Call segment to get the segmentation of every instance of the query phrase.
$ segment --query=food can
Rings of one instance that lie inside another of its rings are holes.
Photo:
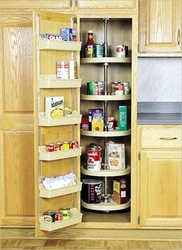
[[[64,116],[71,116],[72,114],[72,108],[70,107],[65,107],[64,110]]]
[[[99,203],[101,202],[102,186],[102,182],[101,180],[93,179],[83,179],[82,182],[82,191],[81,196],[83,201],[87,203]]]
[[[95,57],[99,58],[102,57],[103,57],[103,45],[101,44],[95,44],[94,47]]]
[[[52,222],[50,223],[55,222],[55,213],[52,211],[47,211],[43,214],[44,216],[44,220],[47,222]]]
[[[56,151],[62,151],[63,149],[63,142],[62,141],[58,141],[57,143],[56,141]]]
[[[99,171],[101,168],[101,150],[96,148],[88,148],[87,151],[87,169],[91,171]]]
[[[56,211],[55,214],[55,221],[61,221],[63,218],[62,213],[58,211]]]
[[[98,95],[99,93],[99,87],[98,82],[87,82],[87,94],[90,95]]]
[[[123,95],[124,93],[124,84],[121,82],[112,82],[111,85],[111,94],[114,95]]]
[[[115,120],[114,122],[114,117],[108,117],[108,130],[110,131],[114,130],[114,126]]]
[[[78,141],[73,140],[73,141],[70,142],[70,149],[78,148]]]
[[[69,65],[68,61],[58,61],[57,64],[57,78],[60,79],[68,79],[68,63]]]
[[[48,143],[48,145],[47,143],[45,147],[47,152],[54,152],[55,150],[55,143]]]
[[[66,141],[64,141],[63,144],[63,150],[69,150],[70,148],[70,143]]]
[[[61,211],[63,220],[69,219],[71,216],[70,212],[70,208],[65,208],[67,207],[63,208],[65,207],[59,209],[59,211],[60,213]]]
[[[123,95],[124,93],[124,85],[120,82],[119,82],[115,84],[115,95]]]
[[[122,82],[122,83],[124,86],[124,95],[129,95],[130,93],[130,89],[129,82]]]
[[[125,45],[123,44],[119,45],[117,45],[116,48],[116,57],[121,57],[121,58],[126,56]]]
[[[100,95],[104,95],[104,82],[103,81],[99,81],[98,84],[98,94]]]

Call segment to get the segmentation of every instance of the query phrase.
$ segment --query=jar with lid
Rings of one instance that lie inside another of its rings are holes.
[[[95,44],[93,38],[93,32],[92,30],[88,30],[88,34],[87,41],[84,47],[84,57],[89,58],[95,57],[94,56],[94,46]]]

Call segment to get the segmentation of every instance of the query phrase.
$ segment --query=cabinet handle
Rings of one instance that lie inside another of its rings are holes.
[[[178,29],[177,38],[177,45],[180,45],[180,29]]]
[[[176,137],[162,137],[158,139],[162,140],[175,140],[179,138]]]
[[[70,7],[72,7],[72,0],[70,0]]]

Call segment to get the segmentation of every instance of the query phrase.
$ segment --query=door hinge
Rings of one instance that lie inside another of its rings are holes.
[[[140,162],[141,158],[141,153],[139,151],[138,155],[138,159]]]
[[[140,226],[140,216],[138,216],[138,223]]]

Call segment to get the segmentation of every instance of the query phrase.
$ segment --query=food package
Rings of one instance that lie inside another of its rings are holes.
[[[126,168],[125,161],[125,144],[121,144],[112,142],[108,142],[106,146],[108,146],[107,147],[108,165],[109,169],[117,170],[121,170]]]
[[[64,97],[62,96],[55,96],[53,97],[45,97],[45,116],[49,118],[54,117],[60,117],[64,115]]]

